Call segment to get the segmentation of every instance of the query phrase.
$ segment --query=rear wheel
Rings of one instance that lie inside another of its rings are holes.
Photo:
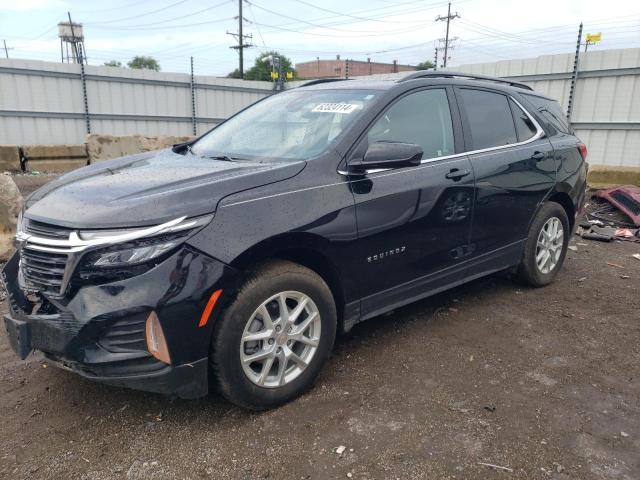
[[[258,410],[274,407],[298,396],[312,385],[328,356],[335,338],[337,324],[335,305],[329,288],[319,275],[304,267],[287,261],[277,261],[269,264],[258,270],[240,289],[236,298],[217,321],[214,331],[210,360],[215,381],[219,390],[228,400],[243,407]]]
[[[564,261],[568,244],[570,229],[567,214],[562,206],[554,202],[546,202],[539,211],[533,221],[524,248],[523,256],[518,269],[518,276],[523,282],[536,287],[548,285],[555,279]]]

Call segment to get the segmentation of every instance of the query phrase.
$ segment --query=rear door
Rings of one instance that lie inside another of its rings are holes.
[[[461,279],[462,275],[461,263],[468,251],[473,203],[473,176],[470,162],[466,155],[457,154],[462,150],[461,126],[452,88],[443,86],[411,91],[395,99],[381,114],[362,137],[350,159],[362,158],[369,144],[380,141],[392,141],[414,143],[422,146],[424,152],[420,166],[367,172],[363,177],[353,177],[351,185],[354,193],[358,231],[356,254],[360,258],[358,274],[362,291],[362,313],[365,318],[420,297]]]
[[[527,234],[530,221],[538,206],[555,185],[556,177],[553,149],[537,121],[523,109],[520,103],[504,92],[472,87],[456,87],[456,96],[460,105],[465,133],[465,141],[476,180],[474,214],[470,244],[473,254],[467,276],[505,268],[519,262],[523,242]]]

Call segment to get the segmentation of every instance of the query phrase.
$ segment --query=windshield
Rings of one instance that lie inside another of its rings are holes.
[[[322,153],[334,139],[344,131],[372,102],[378,92],[367,90],[295,90],[274,95],[253,105],[219,126],[203,137],[192,146],[192,150],[195,155],[236,158],[249,158],[306,159]]]

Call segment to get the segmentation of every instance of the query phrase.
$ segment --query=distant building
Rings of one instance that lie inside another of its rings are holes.
[[[339,55],[333,60],[322,60],[318,58],[317,60],[299,63],[295,65],[296,75],[302,79],[311,79],[332,77],[363,76],[375,74],[392,73],[407,71],[416,71],[416,66],[404,65],[398,64],[396,60],[392,63],[381,63],[377,62],[352,60],[348,59],[342,60]]]

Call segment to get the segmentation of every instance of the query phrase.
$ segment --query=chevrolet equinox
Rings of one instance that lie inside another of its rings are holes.
[[[29,196],[18,221],[17,252],[5,266],[2,277],[9,294],[10,309],[4,320],[11,346],[23,360],[34,349],[42,351],[49,362],[94,381],[186,398],[201,397],[213,386],[230,401],[249,409],[267,409],[295,398],[311,386],[328,357],[337,333],[349,331],[355,324],[433,294],[498,271],[510,270],[522,281],[537,288],[552,283],[563,263],[568,241],[584,202],[587,169],[585,145],[573,134],[557,102],[515,81],[447,72],[417,72],[395,81],[318,81],[268,97],[253,104],[189,143],[94,164],[62,176]]]

